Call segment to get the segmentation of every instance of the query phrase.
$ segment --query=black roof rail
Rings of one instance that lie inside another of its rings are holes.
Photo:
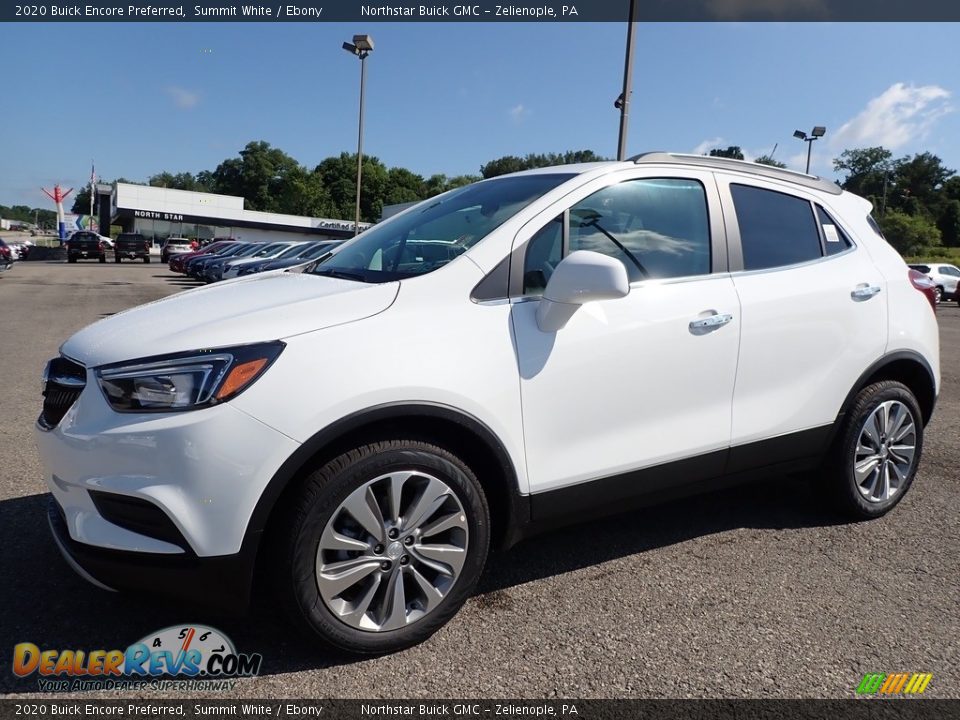
[[[781,180],[814,189],[834,195],[842,195],[843,189],[832,181],[816,176],[748,161],[719,157],[691,154],[685,154],[658,151],[639,154],[627,159],[635,164],[658,163],[690,165],[721,170],[727,170],[751,174],[766,178]]]

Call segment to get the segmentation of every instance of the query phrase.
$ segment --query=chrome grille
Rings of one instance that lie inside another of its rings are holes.
[[[76,401],[84,389],[86,382],[86,371],[84,367],[64,357],[58,357],[48,362],[43,375],[43,408],[39,420],[42,427],[49,429],[56,427],[70,408]]]

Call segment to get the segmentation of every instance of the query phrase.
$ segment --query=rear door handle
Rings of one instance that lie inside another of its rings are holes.
[[[707,317],[694,320],[689,323],[689,327],[691,331],[700,331],[707,330],[723,326],[732,321],[734,315],[730,314],[719,314],[719,313]]]
[[[868,300],[881,292],[881,288],[879,286],[871,285],[867,283],[863,283],[856,286],[854,290],[851,293],[851,297],[856,301]]]

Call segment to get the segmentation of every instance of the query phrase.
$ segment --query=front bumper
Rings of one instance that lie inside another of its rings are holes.
[[[233,612],[242,612],[249,606],[255,559],[256,539],[252,538],[239,553],[229,556],[201,558],[192,554],[170,555],[110,550],[81,543],[71,538],[61,509],[52,496],[48,505],[47,520],[55,542],[68,564],[83,578],[102,589],[111,591],[122,590],[187,600],[193,604],[206,605]]]
[[[145,555],[216,557],[237,554],[244,544],[250,519],[267,483],[300,444],[228,404],[190,412],[146,414],[114,412],[107,404],[90,370],[86,386],[58,424],[49,431],[37,424],[35,435],[46,482],[63,512],[69,538],[86,546]],[[166,515],[176,532],[163,534],[140,530],[135,523],[122,527],[106,519],[95,501],[98,493],[150,504]]]

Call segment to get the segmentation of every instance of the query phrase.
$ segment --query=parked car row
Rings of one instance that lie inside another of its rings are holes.
[[[233,241],[217,241],[200,250],[171,256],[168,264],[171,270],[207,282],[211,282],[300,265],[320,258],[338,245],[340,241],[317,241],[247,242]]]

